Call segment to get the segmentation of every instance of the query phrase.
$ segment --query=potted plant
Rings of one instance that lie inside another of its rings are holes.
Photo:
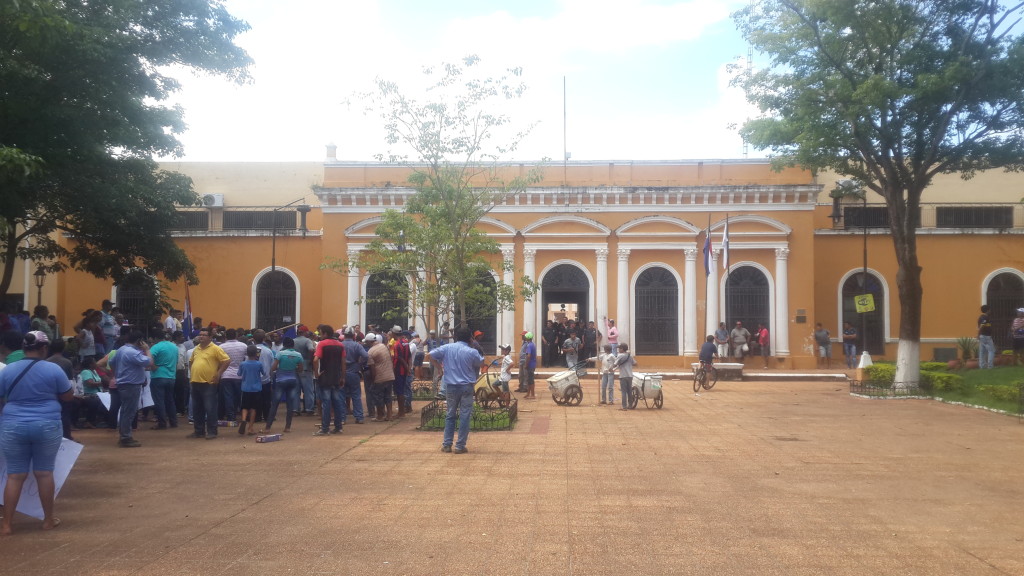
[[[978,368],[978,362],[977,358],[979,347],[978,339],[971,337],[961,337],[957,339],[957,346],[960,351],[964,367],[968,369]]]

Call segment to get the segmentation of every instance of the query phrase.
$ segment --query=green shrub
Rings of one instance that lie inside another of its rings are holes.
[[[1017,386],[981,385],[977,387],[980,392],[994,399],[1005,402],[1017,402],[1019,397],[1019,390]]]
[[[948,364],[945,362],[921,362],[920,365],[920,369],[923,373],[925,371],[934,372],[944,372],[948,371]]]
[[[963,387],[963,377],[957,374],[953,374],[945,372],[928,372],[922,371],[920,384],[923,389],[933,392],[953,392],[960,391]]]
[[[895,364],[884,364],[878,363],[868,367],[866,371],[868,379],[872,381],[892,383],[895,380],[896,368]]]

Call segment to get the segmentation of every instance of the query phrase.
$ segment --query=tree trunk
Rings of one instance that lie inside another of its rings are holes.
[[[13,275],[17,254],[17,240],[16,225],[9,221],[6,224],[5,252],[3,262],[3,269],[0,275],[0,298],[5,298],[9,290]]]
[[[897,284],[900,301],[900,322],[895,385],[899,388],[917,387],[920,380],[920,348],[923,290],[921,279],[922,270],[919,264],[916,246],[916,216],[917,215],[921,190],[907,190],[904,201],[904,190],[894,190],[887,192],[892,234],[898,267],[897,276]]]

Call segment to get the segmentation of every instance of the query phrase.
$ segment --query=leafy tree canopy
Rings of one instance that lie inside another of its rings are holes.
[[[247,82],[248,55],[232,41],[249,27],[229,14],[221,2],[206,0],[129,0],[121,2],[89,2],[82,0],[10,0],[0,5],[0,167],[0,233],[0,260],[3,264],[0,295],[7,293],[16,257],[48,262],[50,271],[71,267],[116,280],[137,265],[173,280],[185,276],[195,282],[194,267],[166,233],[175,220],[175,205],[191,205],[198,200],[187,177],[158,171],[153,155],[181,155],[182,147],[176,136],[184,130],[183,109],[165,103],[181,86],[169,73],[174,69],[221,75],[237,82]],[[74,242],[64,244],[56,234],[67,234]]]
[[[764,114],[744,125],[740,133],[757,148],[777,151],[779,162],[832,170],[885,197],[899,270],[897,277],[901,306],[900,339],[897,379],[916,383],[920,337],[922,288],[916,245],[916,217],[922,193],[937,173],[959,173],[968,178],[978,170],[1001,167],[1012,170],[1024,169],[1024,43],[1016,29],[1024,12],[1024,2],[1007,6],[995,0],[759,0],[734,15],[739,28],[756,50],[771,56],[769,67],[740,75],[736,81]]]
[[[356,262],[333,263],[337,269],[355,265],[369,272],[401,271],[409,276],[408,296],[422,307],[413,313],[425,314],[428,326],[436,326],[432,316],[437,313],[464,323],[513,307],[517,289],[498,278],[493,290],[479,280],[505,265],[494,265],[500,258],[500,245],[476,227],[495,205],[540,179],[538,169],[521,172],[499,163],[502,157],[513,152],[532,127],[516,130],[512,118],[499,112],[503,101],[520,97],[526,88],[518,78],[522,71],[515,68],[496,78],[475,73],[480,60],[472,55],[459,63],[424,70],[430,86],[425,100],[413,98],[395,83],[380,78],[373,93],[361,95],[371,113],[379,114],[387,131],[387,143],[395,149],[378,156],[379,160],[408,165],[411,169],[410,183],[417,193],[408,199],[402,211],[387,210],[376,230],[378,236]],[[536,290],[531,278],[523,278],[518,291],[527,299]]]

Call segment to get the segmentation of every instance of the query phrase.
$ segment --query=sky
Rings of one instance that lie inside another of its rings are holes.
[[[745,0],[473,0],[225,0],[229,12],[249,23],[252,29],[235,40],[253,57],[252,83],[239,87],[222,78],[179,75],[184,87],[174,102],[184,106],[187,131],[181,135],[186,161],[322,161],[327,143],[336,144],[338,160],[369,161],[388,149],[379,117],[366,115],[359,94],[372,90],[376,78],[391,80],[415,97],[423,80],[422,68],[477,55],[483,68],[497,76],[507,68],[520,67],[527,90],[522,100],[499,111],[511,115],[515,126],[535,126],[508,160],[562,159],[564,149],[575,161],[715,159],[744,158],[744,147],[735,127],[755,113],[738,89],[729,87],[728,64],[743,64],[748,50],[730,16]],[[765,155],[751,148],[749,157]]]

